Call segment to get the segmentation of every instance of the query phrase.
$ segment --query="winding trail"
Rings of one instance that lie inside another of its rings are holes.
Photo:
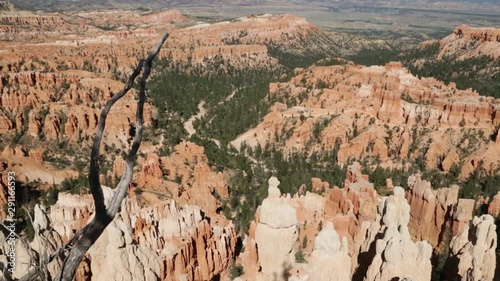
[[[192,135],[196,133],[196,129],[193,126],[193,122],[197,119],[201,119],[207,112],[207,111],[204,107],[204,101],[201,101],[198,105],[199,112],[195,115],[191,116],[184,124],[184,127],[185,129],[188,133],[188,138],[192,136]]]
[[[193,123],[196,119],[200,119],[204,117],[207,113],[207,109],[204,106],[205,102],[201,101],[198,105],[199,112],[195,115],[191,116],[184,124],[184,128],[188,133],[188,135],[186,139],[188,139],[193,135],[196,133],[196,129],[194,128]],[[218,105],[221,105],[230,100],[234,97],[238,89],[234,89],[232,93],[223,100],[218,103]],[[216,143],[216,145],[220,148],[221,146],[220,141],[216,139],[207,137],[207,139],[211,140]],[[209,121],[209,123],[211,122],[214,117]]]

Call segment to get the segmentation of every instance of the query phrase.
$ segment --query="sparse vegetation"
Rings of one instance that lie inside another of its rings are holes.
[[[302,249],[300,248],[295,254],[295,262],[300,263],[306,263],[306,260]]]
[[[233,264],[230,269],[229,273],[231,280],[232,280],[238,277],[243,275],[244,273],[244,269],[242,265],[238,264]]]

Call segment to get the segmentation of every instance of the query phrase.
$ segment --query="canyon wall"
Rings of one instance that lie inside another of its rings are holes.
[[[500,28],[473,27],[466,25],[461,25],[456,27],[453,33],[439,41],[440,47],[440,51],[438,57],[440,58],[448,56],[456,56],[461,59],[485,55],[492,57],[496,59],[500,58]]]

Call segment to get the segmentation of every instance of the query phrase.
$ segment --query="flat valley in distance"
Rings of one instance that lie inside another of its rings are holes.
[[[384,7],[350,6],[338,7],[326,4],[322,5],[311,4],[309,5],[244,5],[240,6],[234,5],[205,6],[197,5],[180,5],[175,7],[188,15],[206,18],[231,19],[253,14],[276,13],[283,13],[294,14],[305,18],[310,22],[328,31],[353,33],[374,38],[399,40],[403,39],[409,43],[417,43],[423,40],[443,37],[450,33],[455,27],[461,24],[467,24],[473,26],[500,26],[500,19],[496,12],[452,10],[405,8]]]
[[[431,2],[423,0],[410,2],[393,0],[389,1],[376,0],[370,1],[296,1],[284,0],[262,1],[158,1],[154,0],[136,1],[124,0],[102,1],[96,0],[74,1],[40,1],[16,0],[12,3],[24,9],[59,11],[79,9],[84,10],[136,9],[156,11],[167,8],[175,8],[190,16],[200,17],[205,21],[227,20],[255,14],[280,13],[294,14],[305,18],[310,22],[328,31],[353,33],[374,38],[382,38],[386,40],[395,40],[410,44],[415,44],[424,40],[444,37],[460,24],[466,24],[472,26],[500,26],[500,20],[498,16],[500,9],[497,0],[475,1],[449,1]]]

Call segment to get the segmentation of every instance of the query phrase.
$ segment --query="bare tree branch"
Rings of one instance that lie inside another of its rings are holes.
[[[34,258],[28,243],[23,239],[22,241],[26,248],[30,257],[30,261],[29,266],[34,265],[36,271],[41,280],[45,281],[49,281],[49,275],[47,265],[48,264],[46,255],[45,251],[39,241],[42,239],[46,240],[40,235],[40,230],[38,225],[35,225],[34,219],[31,215],[30,211],[24,206],[21,207],[26,213],[29,219],[34,231],[34,236],[37,238],[39,255],[37,260],[35,257]]]
[[[138,105],[136,115],[136,131],[131,149],[127,157],[125,170],[117,187],[109,205],[108,211],[111,213],[116,214],[119,210],[121,203],[126,195],[129,184],[132,178],[134,161],[139,147],[142,140],[143,126],[143,109],[146,96],[146,81],[150,74],[153,60],[159,52],[164,42],[168,37],[168,33],[165,33],[145,60],[145,67],[140,82],[140,87]]]
[[[146,59],[141,59],[122,90],[111,98],[106,104],[102,111],[100,116],[96,134],[94,138],[91,152],[89,172],[89,187],[95,203],[95,215],[91,222],[79,231],[64,245],[50,255],[46,263],[49,263],[68,249],[69,253],[66,257],[60,270],[54,280],[61,281],[71,281],[74,277],[82,259],[89,249],[97,240],[116,215],[120,210],[122,202],[126,196],[128,188],[132,179],[134,162],[140,145],[142,140],[143,124],[143,110],[146,97],[146,81],[150,74],[153,60],[159,52],[163,44],[169,35],[166,33],[160,39]],[[98,160],[100,152],[100,146],[105,128],[107,115],[108,115],[113,105],[126,94],[132,87],[136,78],[138,77],[142,70],[142,75],[139,85],[140,85],[139,96],[136,114],[136,132],[131,149],[126,158],[126,166],[121,178],[115,189],[107,208],[99,178],[99,165]],[[42,277],[38,272],[30,272],[21,280],[33,280],[33,277]]]

